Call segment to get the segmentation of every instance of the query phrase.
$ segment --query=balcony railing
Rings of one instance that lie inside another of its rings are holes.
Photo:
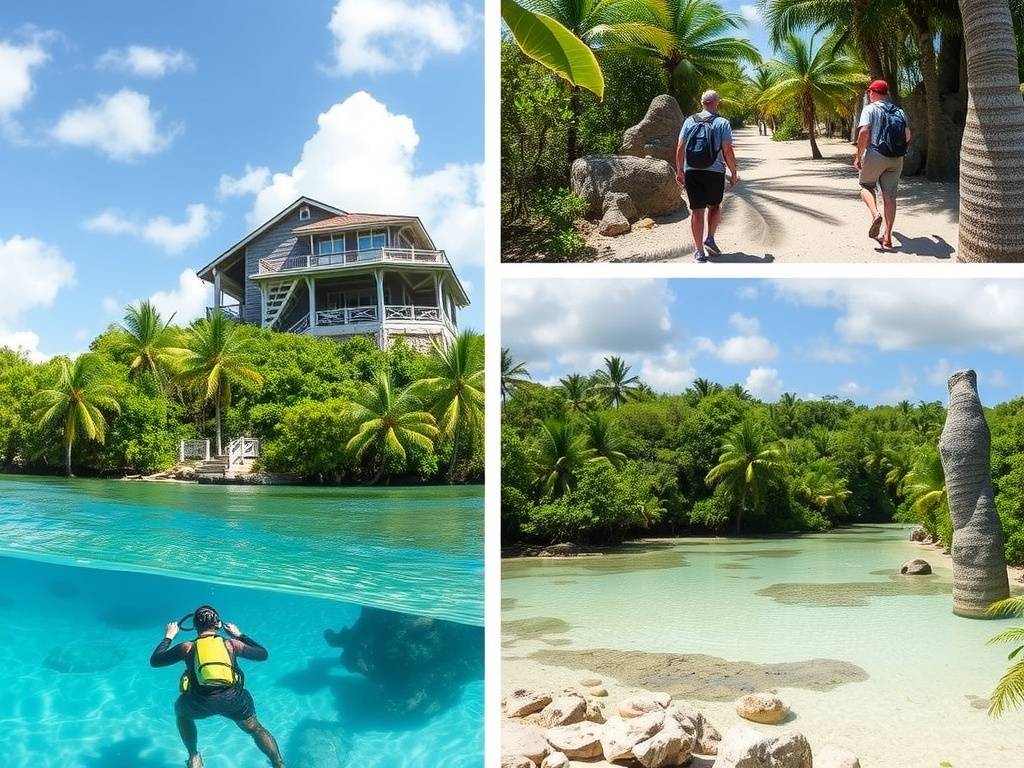
[[[211,318],[218,310],[231,320],[240,321],[242,318],[242,304],[231,304],[229,305],[222,305],[219,307],[206,307],[206,313],[207,319]]]
[[[359,307],[327,310],[316,311],[316,322],[318,327],[324,327],[372,322],[377,322],[378,314],[376,306]]]
[[[323,254],[314,254],[284,257],[275,257],[260,259],[258,275],[273,274],[292,271],[387,262],[398,263],[443,265],[448,263],[444,251],[407,248],[394,248],[388,247]]]
[[[385,308],[385,320],[428,321],[441,322],[441,312],[437,307],[429,306],[397,305],[387,305]]]
[[[320,310],[316,312],[316,327],[326,327],[378,322],[379,317],[377,305],[360,307]],[[384,320],[390,321],[447,322],[439,308],[431,306],[405,305],[385,305],[384,310]],[[300,319],[289,331],[297,333],[301,333],[309,328],[308,318]]]

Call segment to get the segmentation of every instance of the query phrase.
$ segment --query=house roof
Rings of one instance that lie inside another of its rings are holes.
[[[197,275],[201,278],[209,281],[212,280],[212,269],[218,264],[280,221],[301,205],[311,205],[338,216],[347,215],[345,211],[306,196],[301,196],[273,217],[224,251],[207,265],[198,270]]]
[[[391,215],[359,213],[349,213],[331,217],[309,224],[302,225],[292,230],[295,234],[308,234],[345,228],[362,225],[406,221],[417,221],[416,217]]]

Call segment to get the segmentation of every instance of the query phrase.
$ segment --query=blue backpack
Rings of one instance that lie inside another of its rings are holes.
[[[692,116],[694,126],[686,140],[685,151],[686,166],[693,169],[706,169],[712,166],[717,158],[720,148],[714,146],[714,132],[712,128],[717,115],[712,114],[705,118],[698,113]]]
[[[906,138],[907,121],[903,111],[891,103],[880,104],[880,122],[877,143],[874,147],[881,155],[894,158],[906,156],[908,148]]]

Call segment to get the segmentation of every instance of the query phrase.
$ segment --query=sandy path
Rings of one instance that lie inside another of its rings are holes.
[[[734,134],[741,184],[726,193],[723,216],[717,239],[725,253],[713,262],[759,263],[771,261],[869,263],[949,263],[955,260],[958,217],[958,185],[930,182],[918,176],[901,180],[893,250],[884,251],[866,236],[870,218],[858,195],[857,175],[852,167],[853,148],[847,141],[823,139],[819,142],[825,160],[811,161],[808,141],[774,142],[757,134],[756,128],[743,128]],[[625,236],[612,239],[593,234],[589,241],[602,261],[692,261],[688,212],[678,215],[657,220],[660,224],[651,230],[637,229]]]

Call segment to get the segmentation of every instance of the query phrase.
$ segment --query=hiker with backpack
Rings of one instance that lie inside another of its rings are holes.
[[[682,125],[676,152],[676,181],[685,188],[691,213],[691,227],[695,247],[694,260],[702,263],[707,261],[707,254],[719,256],[722,252],[714,240],[721,213],[720,207],[724,194],[726,165],[730,172],[730,189],[739,181],[734,151],[731,126],[728,120],[718,114],[720,98],[716,91],[708,90],[702,96],[702,111],[687,118]],[[706,213],[706,239],[705,234],[705,209]]]
[[[888,83],[883,80],[875,80],[869,85],[867,93],[869,102],[861,112],[854,165],[859,172],[860,194],[872,218],[868,233],[870,238],[878,240],[883,248],[892,248],[892,234],[896,211],[896,195],[906,153],[912,137],[905,112],[890,101]],[[881,191],[884,215],[877,208],[876,187]],[[884,234],[880,235],[884,220]]]

